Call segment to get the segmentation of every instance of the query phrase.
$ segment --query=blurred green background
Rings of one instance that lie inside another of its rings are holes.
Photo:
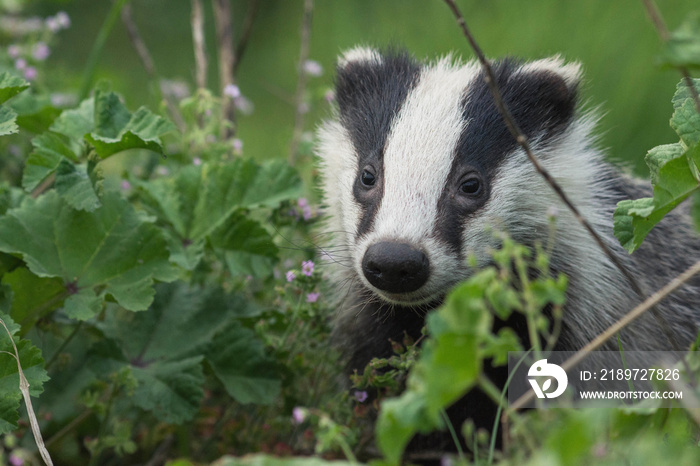
[[[604,116],[599,126],[600,145],[608,150],[610,158],[631,166],[637,174],[647,176],[643,158],[648,148],[676,140],[668,125],[672,107],[670,101],[679,78],[677,71],[660,69],[655,62],[661,44],[639,0],[595,0],[575,1],[553,0],[467,0],[458,2],[485,53],[491,57],[510,55],[529,59],[556,54],[583,63],[586,78],[582,94],[586,108],[600,107]],[[418,57],[430,59],[453,51],[467,60],[473,57],[447,6],[440,0],[315,0],[310,57],[323,65],[324,75],[310,80],[311,108],[304,126],[310,132],[331,109],[321,96],[332,85],[334,60],[339,52],[359,43],[382,46],[393,44],[403,45]],[[256,105],[253,115],[240,117],[238,135],[244,142],[244,152],[260,160],[287,156],[294,120],[293,96],[297,78],[296,69],[299,52],[302,0],[261,0],[250,42],[240,68],[238,80],[242,93]],[[132,0],[133,16],[154,58],[159,73],[163,78],[184,80],[194,87],[194,64],[190,26],[190,2],[186,0]],[[24,12],[45,17],[63,9],[71,16],[72,26],[58,36],[60,41],[48,60],[53,82],[77,89],[89,52],[112,2],[107,0],[29,1]],[[124,95],[130,108],[145,104],[156,108],[155,92],[122,26],[119,21],[100,58],[97,77],[111,79],[114,90]],[[690,10],[700,8],[696,0],[658,0],[658,5],[672,30]],[[205,0],[207,41],[210,56],[209,83],[213,89],[219,88],[216,82],[214,25],[210,2]],[[234,21],[239,31],[248,1],[234,0]]]

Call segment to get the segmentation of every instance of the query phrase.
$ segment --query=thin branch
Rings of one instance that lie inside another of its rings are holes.
[[[158,83],[161,96],[165,101],[169,113],[181,131],[186,130],[186,124],[178,108],[177,103],[173,99],[172,95],[165,91],[163,82],[158,76],[153,59],[133,19],[132,15],[131,6],[128,4],[123,7],[121,14],[121,18],[126,28],[128,36],[138,55],[150,79],[154,80]]]
[[[244,20],[241,32],[235,52],[233,70],[234,76],[236,75],[243,56],[247,47],[252,30],[253,25],[258,9],[259,0],[249,0],[248,9]]]
[[[645,7],[646,11],[655,27],[662,42],[667,43],[670,39],[670,34],[663,18],[656,4],[651,0],[642,0]],[[700,96],[693,83],[691,76],[687,68],[679,65],[677,68],[680,72],[687,87],[694,101],[697,110],[700,114]]]
[[[298,80],[295,95],[295,122],[288,158],[290,165],[294,166],[296,161],[297,154],[303,133],[304,125],[304,117],[307,110],[305,107],[305,96],[308,78],[308,75],[305,70],[305,64],[309,57],[309,50],[313,12],[313,0],[305,0],[301,29],[301,39],[299,60],[297,68],[298,76]]]
[[[234,132],[233,124],[235,124],[235,114],[234,99],[225,97],[224,90],[228,85],[234,84],[234,79],[233,68],[235,60],[233,44],[233,37],[232,14],[230,0],[212,0],[214,10],[215,22],[217,36],[218,58],[220,93],[223,97],[222,104],[222,117],[221,138],[227,139],[233,136]]]
[[[640,285],[591,225],[581,214],[577,207],[570,201],[560,186],[539,162],[534,154],[527,138],[520,129],[506,105],[498,88],[496,78],[492,68],[471,33],[462,14],[453,0],[443,0],[448,4],[470,45],[476,54],[485,74],[484,79],[490,89],[497,107],[509,131],[524,151],[536,170],[545,180],[555,192],[561,200],[573,214],[576,219],[589,233],[594,239],[600,248],[614,265],[625,277],[635,292],[643,300],[647,295]],[[667,322],[655,309],[650,309],[662,331],[674,350],[680,351]]]
[[[203,8],[201,0],[192,0],[191,24],[194,50],[196,71],[195,75],[196,79],[196,84],[199,89],[207,87],[207,69],[208,65],[204,34],[204,19]]]
[[[19,382],[19,387],[24,399],[27,412],[30,422],[31,429],[38,449],[42,458],[47,466],[53,466],[52,460],[45,446],[36,415],[32,405],[31,398],[29,391],[29,384],[24,374],[19,357],[19,353],[11,332],[10,332],[3,319],[0,318],[0,324],[3,326],[9,337],[14,350],[14,354],[9,352],[3,351],[16,359],[18,368]]]
[[[676,277],[662,288],[650,296],[615,323],[578,351],[560,366],[566,371],[570,370],[589,355],[593,351],[599,348],[608,340],[625,327],[638,318],[650,309],[687,282],[694,276],[700,272],[700,260]],[[521,408],[535,396],[532,391],[523,395],[510,406],[504,416]]]

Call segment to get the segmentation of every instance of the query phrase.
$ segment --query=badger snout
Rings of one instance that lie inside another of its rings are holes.
[[[428,281],[430,270],[430,265],[427,256],[419,249],[413,245],[404,243],[385,241],[373,244],[366,250],[362,262],[362,271],[367,280],[374,286],[380,290],[391,293],[406,293],[416,291]]]

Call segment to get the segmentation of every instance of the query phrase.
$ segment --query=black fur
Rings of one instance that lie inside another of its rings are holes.
[[[353,194],[363,210],[363,216],[357,227],[356,236],[360,236],[371,228],[372,222],[382,198],[383,188],[382,175],[384,146],[394,117],[400,109],[406,97],[417,81],[420,73],[420,65],[406,53],[390,51],[381,55],[381,62],[367,61],[348,63],[338,69],[336,85],[336,95],[342,124],[348,130],[355,150],[358,155],[358,172]],[[368,164],[373,168],[377,179],[376,185],[370,190],[363,188],[359,181],[359,176]]]

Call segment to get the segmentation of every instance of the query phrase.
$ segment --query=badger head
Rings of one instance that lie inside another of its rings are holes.
[[[488,250],[495,242],[490,226],[503,229],[520,241],[531,242],[547,235],[547,209],[557,202],[555,196],[535,172],[501,118],[478,63],[460,64],[449,57],[424,65],[404,53],[358,48],[346,52],[338,62],[336,83],[337,117],[321,126],[317,151],[321,160],[325,201],[330,217],[326,229],[335,235],[334,249],[328,251],[333,261],[340,264],[340,279],[350,279],[384,302],[413,307],[441,299],[450,287],[470,274],[466,259],[472,253],[482,265],[488,261]],[[598,155],[586,146],[591,121],[576,117],[576,94],[580,67],[555,57],[524,64],[510,59],[493,63],[499,89],[521,130],[528,137],[542,161],[585,209],[594,176],[589,161]]]

